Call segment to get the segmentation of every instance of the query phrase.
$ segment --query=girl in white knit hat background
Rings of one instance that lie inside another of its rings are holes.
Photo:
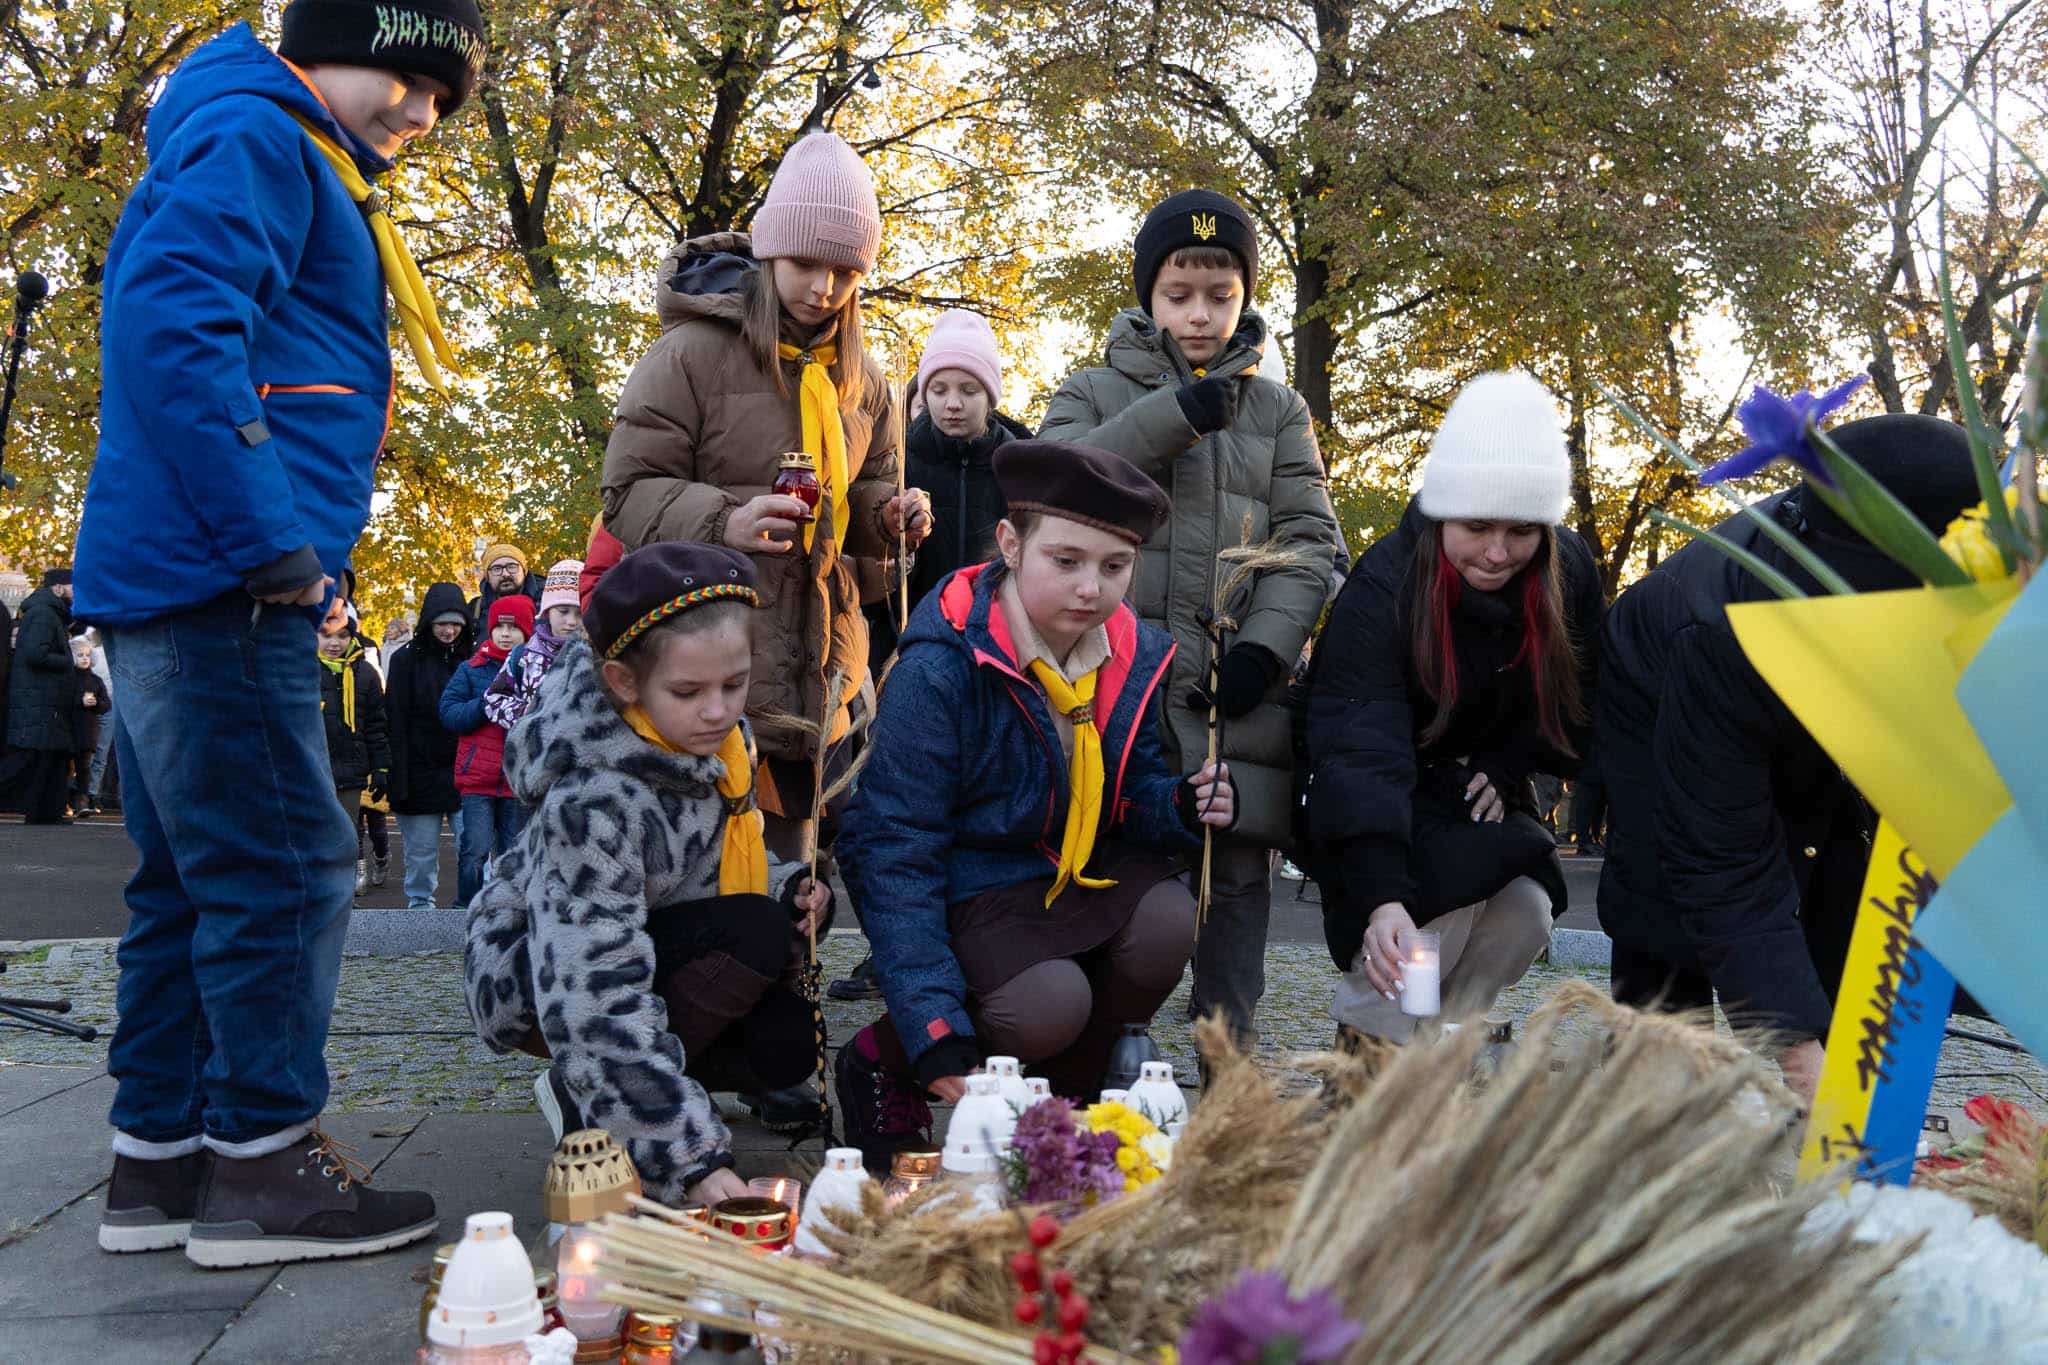
[[[1525,372],[1483,374],[1458,394],[1432,441],[1419,490],[1398,529],[1363,554],[1339,596],[1312,661],[1302,741],[1304,865],[1322,886],[1327,940],[1343,978],[1332,1010],[1341,1028],[1399,1042],[1412,1034],[1417,1019],[1402,1010],[1403,960],[1424,927],[1440,936],[1443,1015],[1451,1020],[1483,1014],[1547,944],[1551,920],[1567,906],[1553,839],[1535,817],[1531,775],[1572,776],[1588,754],[1602,600],[1591,554],[1577,534],[1560,523],[1569,506],[1571,472],[1556,400]]]

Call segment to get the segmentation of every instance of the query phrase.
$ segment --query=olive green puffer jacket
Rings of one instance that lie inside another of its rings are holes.
[[[1282,665],[1282,675],[1255,711],[1224,723],[1224,752],[1238,789],[1240,812],[1235,834],[1273,848],[1290,842],[1291,751],[1286,682],[1326,602],[1342,545],[1309,412],[1298,392],[1255,374],[1268,332],[1261,316],[1247,309],[1236,336],[1208,372],[1233,376],[1230,417],[1222,431],[1199,437],[1182,412],[1175,391],[1197,377],[1144,312],[1129,308],[1115,318],[1106,347],[1107,364],[1072,376],[1052,398],[1040,435],[1107,448],[1131,461],[1165,488],[1174,506],[1171,520],[1144,548],[1130,598],[1143,620],[1170,631],[1178,646],[1166,699],[1169,762],[1184,772],[1199,767],[1207,748],[1205,717],[1185,704],[1190,691],[1204,684],[1210,647],[1202,623],[1228,566],[1218,555],[1242,543],[1247,515],[1251,543],[1275,540],[1299,562],[1263,574],[1225,610],[1239,623],[1224,645],[1246,642],[1266,648]]]

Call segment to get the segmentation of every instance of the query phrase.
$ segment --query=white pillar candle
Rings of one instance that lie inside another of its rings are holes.
[[[1402,977],[1400,1007],[1403,1013],[1415,1017],[1432,1017],[1441,1013],[1440,936],[1435,932],[1417,931],[1401,936],[1402,960],[1400,966]]]

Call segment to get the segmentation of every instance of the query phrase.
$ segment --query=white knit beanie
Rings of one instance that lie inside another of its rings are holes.
[[[1435,521],[1482,520],[1553,525],[1561,522],[1569,507],[1571,473],[1559,407],[1550,393],[1525,370],[1484,373],[1467,384],[1454,399],[1431,442],[1418,499],[1422,513]]]
[[[751,224],[751,245],[758,260],[792,256],[871,273],[880,247],[881,220],[872,174],[847,142],[829,132],[815,132],[801,139],[786,153]]]

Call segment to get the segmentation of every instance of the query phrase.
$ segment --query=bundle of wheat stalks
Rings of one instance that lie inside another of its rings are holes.
[[[1251,1266],[1285,1271],[1298,1292],[1327,1285],[1365,1330],[1348,1362],[1714,1362],[1855,1361],[1884,1298],[1878,1283],[1913,1247],[1801,1238],[1803,1213],[1831,1193],[1827,1182],[1783,1192],[1764,1178],[1792,1142],[1795,1108],[1771,1068],[1697,1020],[1634,1013],[1581,983],[1566,983],[1529,1019],[1521,1045],[1483,1087],[1469,1079],[1483,1040],[1470,1028],[1431,1046],[1297,1059],[1324,1083],[1291,1094],[1210,1026],[1201,1035],[1213,1076],[1163,1179],[1075,1217],[1049,1252],[1095,1305],[1088,1331],[1104,1359],[1142,1355],[1178,1337],[1197,1307]],[[763,1304],[779,1318],[799,1360],[1028,1360],[1030,1339],[1010,1323],[1016,1294],[1004,1261],[1025,1243],[1020,1215],[976,1215],[938,1188],[890,1210],[877,1192],[824,1237],[839,1254],[831,1269],[756,1270],[761,1263],[642,1220],[627,1255],[606,1262],[631,1303],[689,1315],[686,1281]],[[1600,1025],[1572,1046],[1568,1019]]]

